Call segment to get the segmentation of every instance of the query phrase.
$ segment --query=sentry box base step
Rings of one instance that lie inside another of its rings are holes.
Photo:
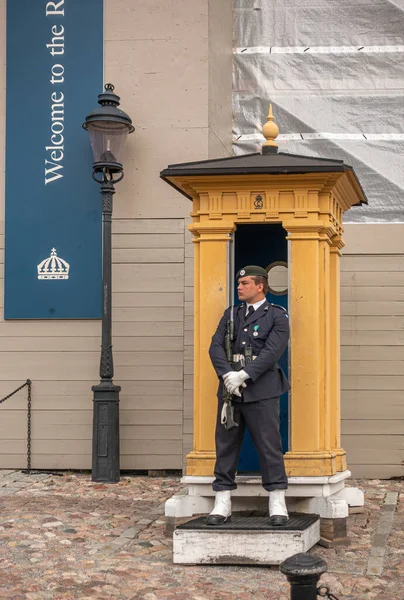
[[[270,525],[268,516],[258,516],[232,515],[231,521],[219,526],[206,526],[206,516],[199,517],[177,527],[173,534],[173,562],[177,564],[238,564],[277,565],[287,558],[297,553],[306,552],[320,540],[320,523],[318,515],[295,513],[290,515],[287,525],[281,527],[274,527]]]

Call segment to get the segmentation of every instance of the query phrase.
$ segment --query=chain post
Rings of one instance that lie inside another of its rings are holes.
[[[327,569],[327,563],[322,559],[313,555],[303,553],[299,553],[286,559],[280,566],[280,570],[287,578],[291,587],[291,593],[290,600],[317,600],[318,592],[317,588],[320,577]]]

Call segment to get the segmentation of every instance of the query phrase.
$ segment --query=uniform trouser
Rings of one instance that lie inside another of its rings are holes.
[[[285,470],[279,426],[280,400],[279,397],[249,403],[241,402],[233,402],[235,421],[239,422],[239,427],[226,431],[221,423],[221,413],[224,401],[219,400],[215,439],[216,443],[216,450],[215,479],[212,486],[214,491],[232,490],[237,488],[235,477],[244,435],[245,429],[247,427],[258,453],[260,463],[263,488],[268,491],[287,488],[287,478]]]

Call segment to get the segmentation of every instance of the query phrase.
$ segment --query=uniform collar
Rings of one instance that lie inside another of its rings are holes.
[[[261,301],[257,304],[259,304],[258,308],[247,318],[245,315],[245,308],[243,311],[243,321],[248,323],[249,324],[257,320],[265,314],[269,307],[269,306],[265,299],[262,303]]]
[[[245,314],[247,314],[250,306],[253,306],[255,311],[263,304],[266,302],[266,298],[264,297],[265,298],[253,304],[250,304],[246,303],[246,307]]]

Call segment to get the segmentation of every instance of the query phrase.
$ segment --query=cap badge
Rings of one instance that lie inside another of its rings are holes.
[[[240,276],[244,276],[245,274],[245,270],[243,269],[241,270],[240,271]]]

